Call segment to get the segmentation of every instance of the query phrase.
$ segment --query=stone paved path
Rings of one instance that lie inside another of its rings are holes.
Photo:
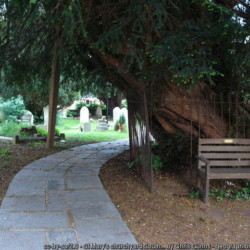
[[[85,249],[87,243],[98,244],[136,244],[136,240],[127,227],[107,193],[104,189],[98,175],[100,167],[109,159],[115,156],[128,148],[128,140],[121,140],[117,141],[86,145],[66,150],[36,161],[23,168],[15,177],[12,181],[0,208],[0,250],[37,250],[44,249],[44,244],[79,244],[79,249]]]

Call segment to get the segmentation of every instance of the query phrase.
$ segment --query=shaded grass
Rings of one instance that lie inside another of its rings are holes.
[[[1,124],[0,125],[0,136],[11,137],[15,136],[13,135],[18,135],[20,136],[19,130],[24,127],[28,127],[30,125],[24,124],[19,124],[13,121],[7,121]]]
[[[70,144],[74,143],[79,144],[79,142],[98,142],[109,141],[127,138],[129,133],[120,133],[114,130],[113,126],[110,126],[108,131],[95,131],[95,127],[99,124],[95,122],[91,122],[91,132],[80,132],[80,124],[79,120],[73,119],[60,118],[60,121],[57,127],[61,133],[65,133],[66,137],[66,141]],[[18,135],[21,137],[27,137],[27,136],[19,133],[20,128],[30,126],[26,124],[19,124],[13,121],[4,123],[0,124],[0,136],[13,137],[14,135]]]
[[[65,133],[66,137],[66,140],[84,141],[95,142],[110,141],[128,138],[128,133],[120,133],[114,130],[113,126],[110,126],[108,131],[95,131],[95,127],[99,124],[95,122],[91,122],[91,132],[81,132],[80,129],[80,124],[79,120],[68,119],[62,118],[62,125],[58,126],[57,126],[60,131],[60,133]]]

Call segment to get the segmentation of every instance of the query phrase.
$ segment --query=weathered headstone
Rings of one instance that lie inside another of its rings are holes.
[[[65,118],[67,118],[67,113],[68,109],[67,108],[63,108],[63,109],[58,110],[58,115],[59,113],[60,117]]]
[[[49,117],[49,105],[47,105],[47,106],[43,108],[44,121],[44,125],[46,128],[47,129],[48,129]]]
[[[34,117],[32,113],[31,112],[27,110],[22,116],[20,120],[21,120],[22,123],[24,123],[28,124],[33,125],[34,121]]]
[[[84,107],[81,108],[80,113],[80,122],[81,124],[85,123],[89,123],[89,110],[88,108],[84,106]]]
[[[91,130],[91,123],[89,121],[89,110],[88,108],[84,106],[84,107],[81,108],[80,113],[80,123],[81,131],[84,132],[90,132]]]
[[[116,123],[119,119],[120,118],[121,110],[119,107],[115,107],[113,110],[113,123],[116,124]]]
[[[121,115],[124,115],[126,122],[127,126],[128,124],[128,112],[127,108],[122,108],[121,111]]]
[[[101,118],[102,116],[102,110],[100,106],[99,105],[96,109],[96,112],[95,113],[97,118]]]
[[[85,123],[81,124],[81,131],[84,132],[91,132],[91,123]]]

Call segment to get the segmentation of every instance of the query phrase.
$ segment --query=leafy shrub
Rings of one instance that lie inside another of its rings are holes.
[[[196,199],[201,197],[201,194],[199,190],[198,191],[194,191],[189,194],[189,197],[192,199]]]
[[[37,133],[38,133],[42,136],[47,136],[48,134],[48,132],[46,130],[39,127],[36,127],[37,131]],[[55,135],[58,136],[60,135],[60,132],[58,128],[56,126],[55,131]]]
[[[67,113],[67,117],[78,117],[79,116],[79,112],[74,111],[70,110],[68,110]]]
[[[21,97],[16,97],[18,98],[14,98],[3,100],[5,99],[0,99],[0,106],[1,118],[0,122],[2,122],[5,120],[12,120],[12,121],[16,120],[22,116],[25,111],[25,108],[24,103]]]
[[[6,121],[0,124],[0,136],[14,137],[12,136],[17,135],[19,135],[19,130],[22,128],[20,127],[24,127],[26,126],[23,124],[18,124],[17,122],[9,120],[9,122],[7,119]],[[30,125],[25,125],[27,126],[29,126]]]
[[[157,171],[156,172],[162,169],[164,165],[162,160],[160,156],[158,155],[153,154],[152,157],[153,170]]]
[[[55,131],[55,135],[58,136],[60,135],[60,131],[56,126]]]
[[[124,108],[128,108],[127,101],[125,98],[124,101],[123,99],[121,104],[123,109]]]
[[[87,106],[87,104],[82,102],[77,104],[76,103],[76,108],[79,112],[81,108],[85,106]]]
[[[197,153],[197,142],[198,142],[197,138],[192,138],[192,149],[191,147],[191,138],[189,135],[185,135],[180,132],[181,133],[171,134],[167,134],[159,140],[159,145],[155,146],[157,150],[156,150],[158,155],[159,154],[163,160],[165,166],[167,166],[169,170],[171,169],[175,171],[177,171],[181,169],[185,166],[190,166],[191,158],[191,156],[194,160]]]
[[[39,127],[36,127],[37,131],[37,133],[41,135],[42,136],[47,136],[48,132],[46,130]]]
[[[240,199],[250,199],[250,187],[243,187],[243,188],[236,191],[230,190],[232,189],[225,190],[211,189],[209,193],[209,196],[211,196],[215,197],[216,201],[219,202],[223,200],[223,198],[229,198],[237,200]]]
[[[125,116],[122,114],[121,114],[118,121],[116,123],[114,128],[116,132],[117,131],[120,129],[122,130],[121,127],[125,128],[123,129],[126,130],[126,125],[125,127],[126,121]]]

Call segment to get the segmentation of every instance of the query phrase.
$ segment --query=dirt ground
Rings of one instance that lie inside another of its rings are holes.
[[[228,244],[246,244],[242,249],[250,249],[250,200],[240,200],[224,199],[219,203],[210,197],[210,206],[205,206],[200,199],[192,199],[189,197],[190,185],[190,180],[187,174],[181,172],[177,175],[172,173],[156,174],[154,178],[155,186],[154,192],[150,193],[141,180],[136,174],[134,170],[129,170],[127,164],[129,160],[128,151],[109,161],[101,170],[101,178],[104,185],[113,201],[116,205],[127,224],[134,234],[138,242],[142,244],[159,244],[166,247],[171,247],[170,244],[189,244],[185,246],[176,245],[176,248],[200,248],[222,247]]]

